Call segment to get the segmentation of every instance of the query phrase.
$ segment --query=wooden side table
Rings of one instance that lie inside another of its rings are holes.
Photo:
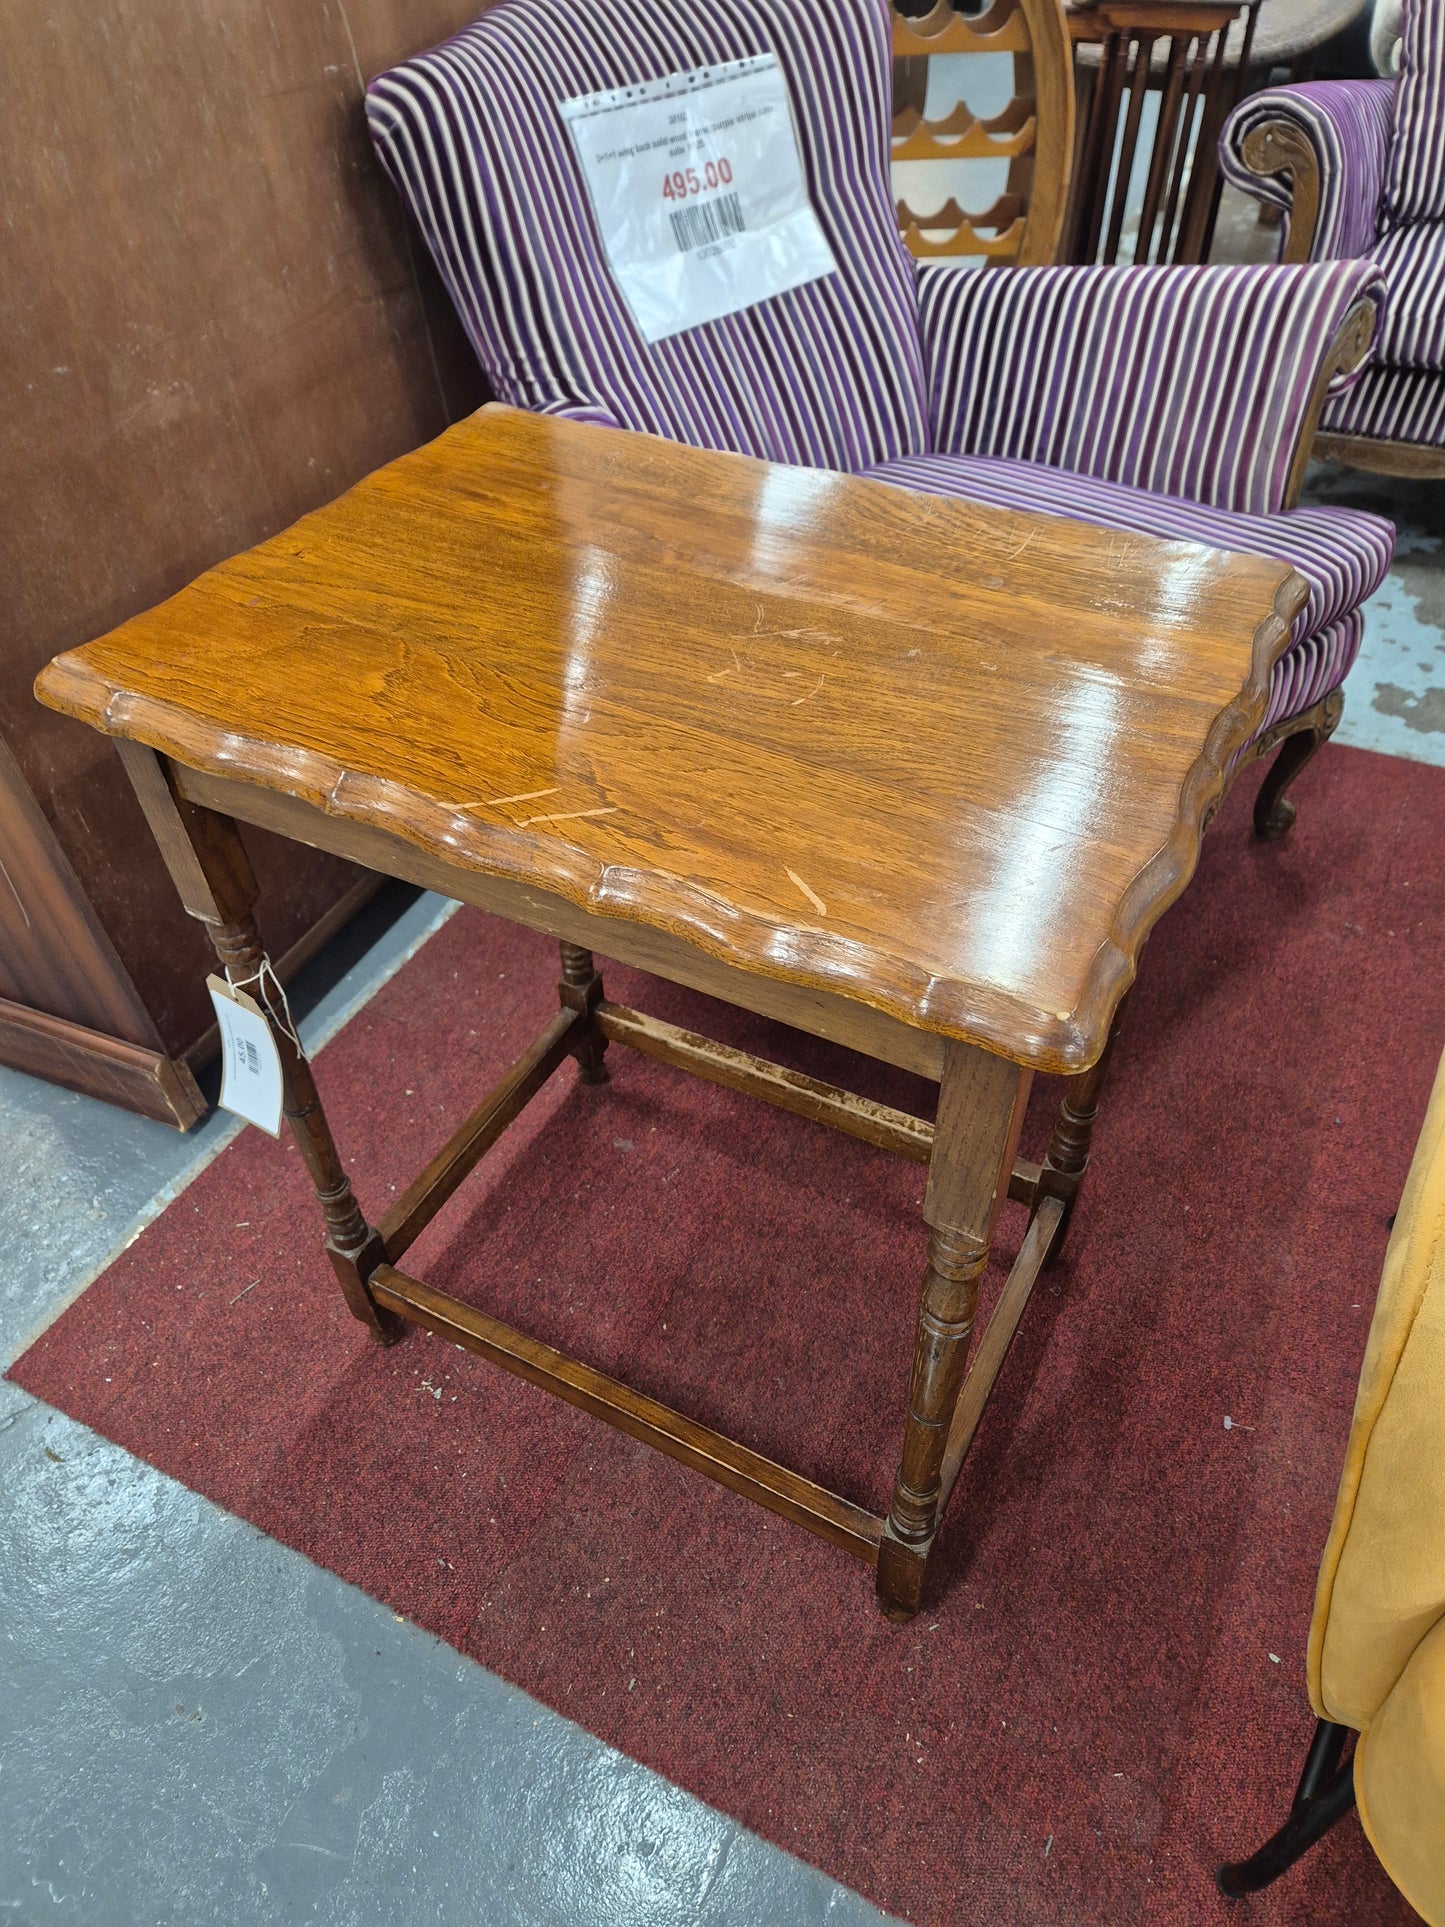
[[[114,737],[187,911],[205,924],[232,982],[267,1002],[286,1084],[286,1113],[319,1195],[329,1256],[349,1308],[379,1343],[415,1324],[475,1351],[842,1546],[875,1568],[879,1602],[894,1617],[916,1612],[941,1515],[1036,1277],[1062,1237],[1085,1169],[1114,1021],[1150,927],[1186,884],[1233,758],[1255,729],[1305,584],[1280,563],[952,502],[835,474],[789,468],[492,407],[374,475],[337,501],[101,640],[56,658],[37,683],[42,700]],[[404,1272],[404,1253],[520,1110],[569,1056],[583,1086],[601,1081],[618,1043],[925,1164],[927,1246],[896,1482],[885,1518]],[[353,1193],[311,1075],[269,982],[238,819],[356,859],[558,937],[561,1005],[518,1061],[386,1214],[372,1221]],[[597,951],[937,1080],[937,1118],[913,1117],[683,1031],[605,998]],[[965,1372],[980,1280],[1006,1195],[1030,1206],[1031,1221],[1000,1301]],[[1041,1164],[1017,1156],[1024,1105],[1036,1069],[1070,1077],[1058,1124]]]
[[[1118,258],[1147,92],[1157,92],[1159,105],[1132,262],[1196,263],[1207,260],[1219,198],[1218,141],[1225,119],[1238,99],[1250,59],[1260,0],[1095,0],[1070,8],[1069,27],[1076,50],[1076,80],[1081,97],[1074,187],[1059,256],[1063,261],[1114,263]]]

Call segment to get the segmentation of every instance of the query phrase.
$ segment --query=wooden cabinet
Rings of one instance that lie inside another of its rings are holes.
[[[30,688],[44,662],[172,593],[213,563],[260,540],[480,404],[486,389],[455,318],[370,151],[361,108],[364,78],[452,32],[481,10],[479,0],[299,0],[278,10],[219,0],[198,7],[57,0],[0,30],[0,172],[6,195],[0,339],[0,554],[6,617],[0,628],[0,1061],[183,1125],[201,1114],[191,1068],[213,1048],[204,935],[180,912],[114,754],[98,737],[39,708]],[[371,883],[354,865],[256,833],[251,846],[276,956],[296,963],[361,903]]]

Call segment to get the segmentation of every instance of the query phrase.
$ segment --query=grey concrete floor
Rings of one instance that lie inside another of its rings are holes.
[[[0,1912],[21,1923],[71,1919],[124,1927],[208,1927],[208,1923],[477,1923],[488,1927],[788,1927],[883,1920],[868,1904],[612,1750],[319,1568],[7,1384],[0,1395]],[[188,1138],[0,1069],[0,1250],[0,1361],[12,1359],[239,1128],[217,1114]],[[1445,765],[1445,490],[1326,467],[1311,471],[1310,497],[1377,508],[1400,524],[1397,563],[1369,609],[1364,651],[1350,678],[1342,742]],[[314,1050],[423,942],[446,908],[422,897],[389,925],[384,905],[336,943],[293,993],[307,1045]]]

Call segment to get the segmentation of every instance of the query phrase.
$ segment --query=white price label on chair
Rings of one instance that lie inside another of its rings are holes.
[[[562,102],[559,109],[570,130],[613,272],[644,338],[650,343],[719,318],[834,272],[837,265],[807,196],[788,93],[776,56],[767,54]]]
[[[256,1001],[214,974],[206,980],[221,1032],[223,1071],[220,1106],[275,1136],[280,1136],[283,1105],[283,1078],[278,1050],[265,1014]]]

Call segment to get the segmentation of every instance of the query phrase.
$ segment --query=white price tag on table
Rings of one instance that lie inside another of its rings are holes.
[[[222,1087],[219,1100],[221,1107],[274,1135],[280,1135],[283,1105],[283,1082],[279,1054],[266,1017],[258,1002],[214,974],[206,980],[220,1028],[223,1059]]]
[[[834,272],[837,266],[807,195],[788,94],[777,56],[767,54],[559,103],[582,167],[612,270],[644,338],[651,343],[724,316]]]

